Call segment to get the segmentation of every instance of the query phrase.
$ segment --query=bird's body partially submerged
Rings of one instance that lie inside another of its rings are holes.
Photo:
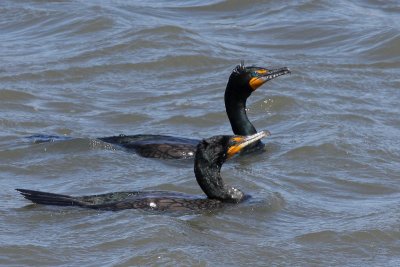
[[[269,131],[264,131],[250,136],[216,136],[203,140],[198,144],[195,159],[194,170],[197,182],[207,197],[184,194],[176,192],[158,191],[143,191],[119,192],[96,195],[76,197],[24,189],[17,189],[25,198],[39,204],[66,206],[75,206],[86,208],[104,210],[142,209],[146,210],[169,211],[191,211],[210,210],[219,208],[241,202],[248,197],[240,190],[225,184],[220,174],[220,170],[225,160],[240,152],[243,148],[256,142],[262,138],[269,135]]]
[[[286,67],[278,69],[269,69],[252,66],[245,67],[243,63],[235,68],[231,74],[228,81],[225,92],[225,105],[227,114],[234,134],[239,135],[249,135],[257,133],[256,129],[249,120],[246,113],[246,102],[251,93],[266,82],[282,75],[290,73],[290,70]],[[196,147],[200,140],[162,135],[141,135],[124,135],[98,138],[105,142],[120,146],[126,149],[131,150],[144,157],[152,158],[173,159],[183,159],[194,158]],[[258,142],[250,148],[262,147],[261,142]]]
[[[24,197],[37,204],[67,206],[74,206],[93,209],[115,211],[127,209],[136,209],[162,211],[196,211],[220,208],[222,207],[224,203],[215,199],[208,199],[201,196],[196,196],[184,194],[178,192],[152,191],[148,192],[144,191],[120,192],[116,192],[89,196],[74,197],[66,195],[50,193],[38,191],[22,189],[17,189]]]
[[[99,139],[107,143],[118,145],[128,150],[132,150],[143,157],[150,158],[175,159],[187,159],[194,158],[196,147],[199,142],[197,139],[183,138],[164,135],[141,134],[139,135],[131,135],[127,136],[123,135],[100,138]]]

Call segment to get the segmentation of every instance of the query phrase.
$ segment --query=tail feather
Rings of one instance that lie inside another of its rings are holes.
[[[40,204],[50,205],[67,206],[83,206],[83,203],[82,203],[78,200],[72,197],[67,195],[57,194],[45,192],[31,190],[23,189],[15,189],[18,191],[27,199],[35,203]]]

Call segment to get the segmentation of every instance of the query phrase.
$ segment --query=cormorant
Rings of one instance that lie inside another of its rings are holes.
[[[194,165],[194,172],[198,183],[207,197],[185,194],[176,192],[160,191],[145,191],[119,192],[77,197],[23,189],[16,189],[27,199],[35,203],[40,204],[64,206],[76,206],[84,208],[115,211],[126,209],[140,209],[162,211],[196,211],[217,209],[229,204],[237,204],[249,198],[249,196],[245,194],[237,188],[225,184],[220,174],[220,170],[224,162],[239,152],[245,147],[254,143],[266,136],[271,134],[267,131],[263,131],[249,136],[231,136],[221,135],[202,140],[197,146]]]
[[[276,69],[270,69],[253,66],[245,66],[243,60],[232,72],[229,78],[226,88],[224,97],[226,110],[234,135],[251,135],[257,133],[256,129],[249,120],[246,113],[246,103],[247,99],[255,90],[268,81],[291,72],[287,67]],[[187,138],[182,138],[163,135],[147,135],[141,134],[139,135],[123,135],[99,138],[98,139],[108,143],[121,146],[129,150],[133,150],[141,156],[151,158],[174,159],[188,159],[194,157],[196,147],[200,140]],[[260,141],[251,146],[252,148],[262,145]]]

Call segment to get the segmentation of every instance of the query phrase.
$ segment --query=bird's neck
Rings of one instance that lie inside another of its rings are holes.
[[[225,105],[227,114],[234,134],[239,135],[251,135],[257,133],[257,131],[253,125],[249,120],[246,113],[246,105],[247,97],[242,96],[234,93],[232,89],[230,91],[228,87],[225,93]]]
[[[225,184],[221,176],[220,172],[222,164],[216,164],[209,161],[203,157],[196,155],[194,167],[195,176],[197,181],[201,188],[208,198],[222,200],[220,201],[227,202],[236,203],[241,202],[244,197],[244,193],[239,190],[229,186]]]

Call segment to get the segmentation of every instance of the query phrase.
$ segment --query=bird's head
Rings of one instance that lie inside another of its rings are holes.
[[[262,67],[252,66],[245,66],[243,60],[240,65],[237,65],[230,75],[227,87],[228,92],[232,90],[231,94],[232,93],[239,94],[245,96],[245,98],[249,97],[254,91],[265,83],[275,78],[286,74],[290,74],[292,72],[286,67],[278,68],[274,69],[270,69]]]
[[[239,153],[241,151],[246,147],[263,138],[270,135],[270,131],[265,130],[255,134],[247,136],[234,135],[234,136],[225,135],[215,136],[204,140],[198,145],[196,157],[202,158],[206,160],[211,164],[217,164],[220,168],[224,162],[228,159]]]

